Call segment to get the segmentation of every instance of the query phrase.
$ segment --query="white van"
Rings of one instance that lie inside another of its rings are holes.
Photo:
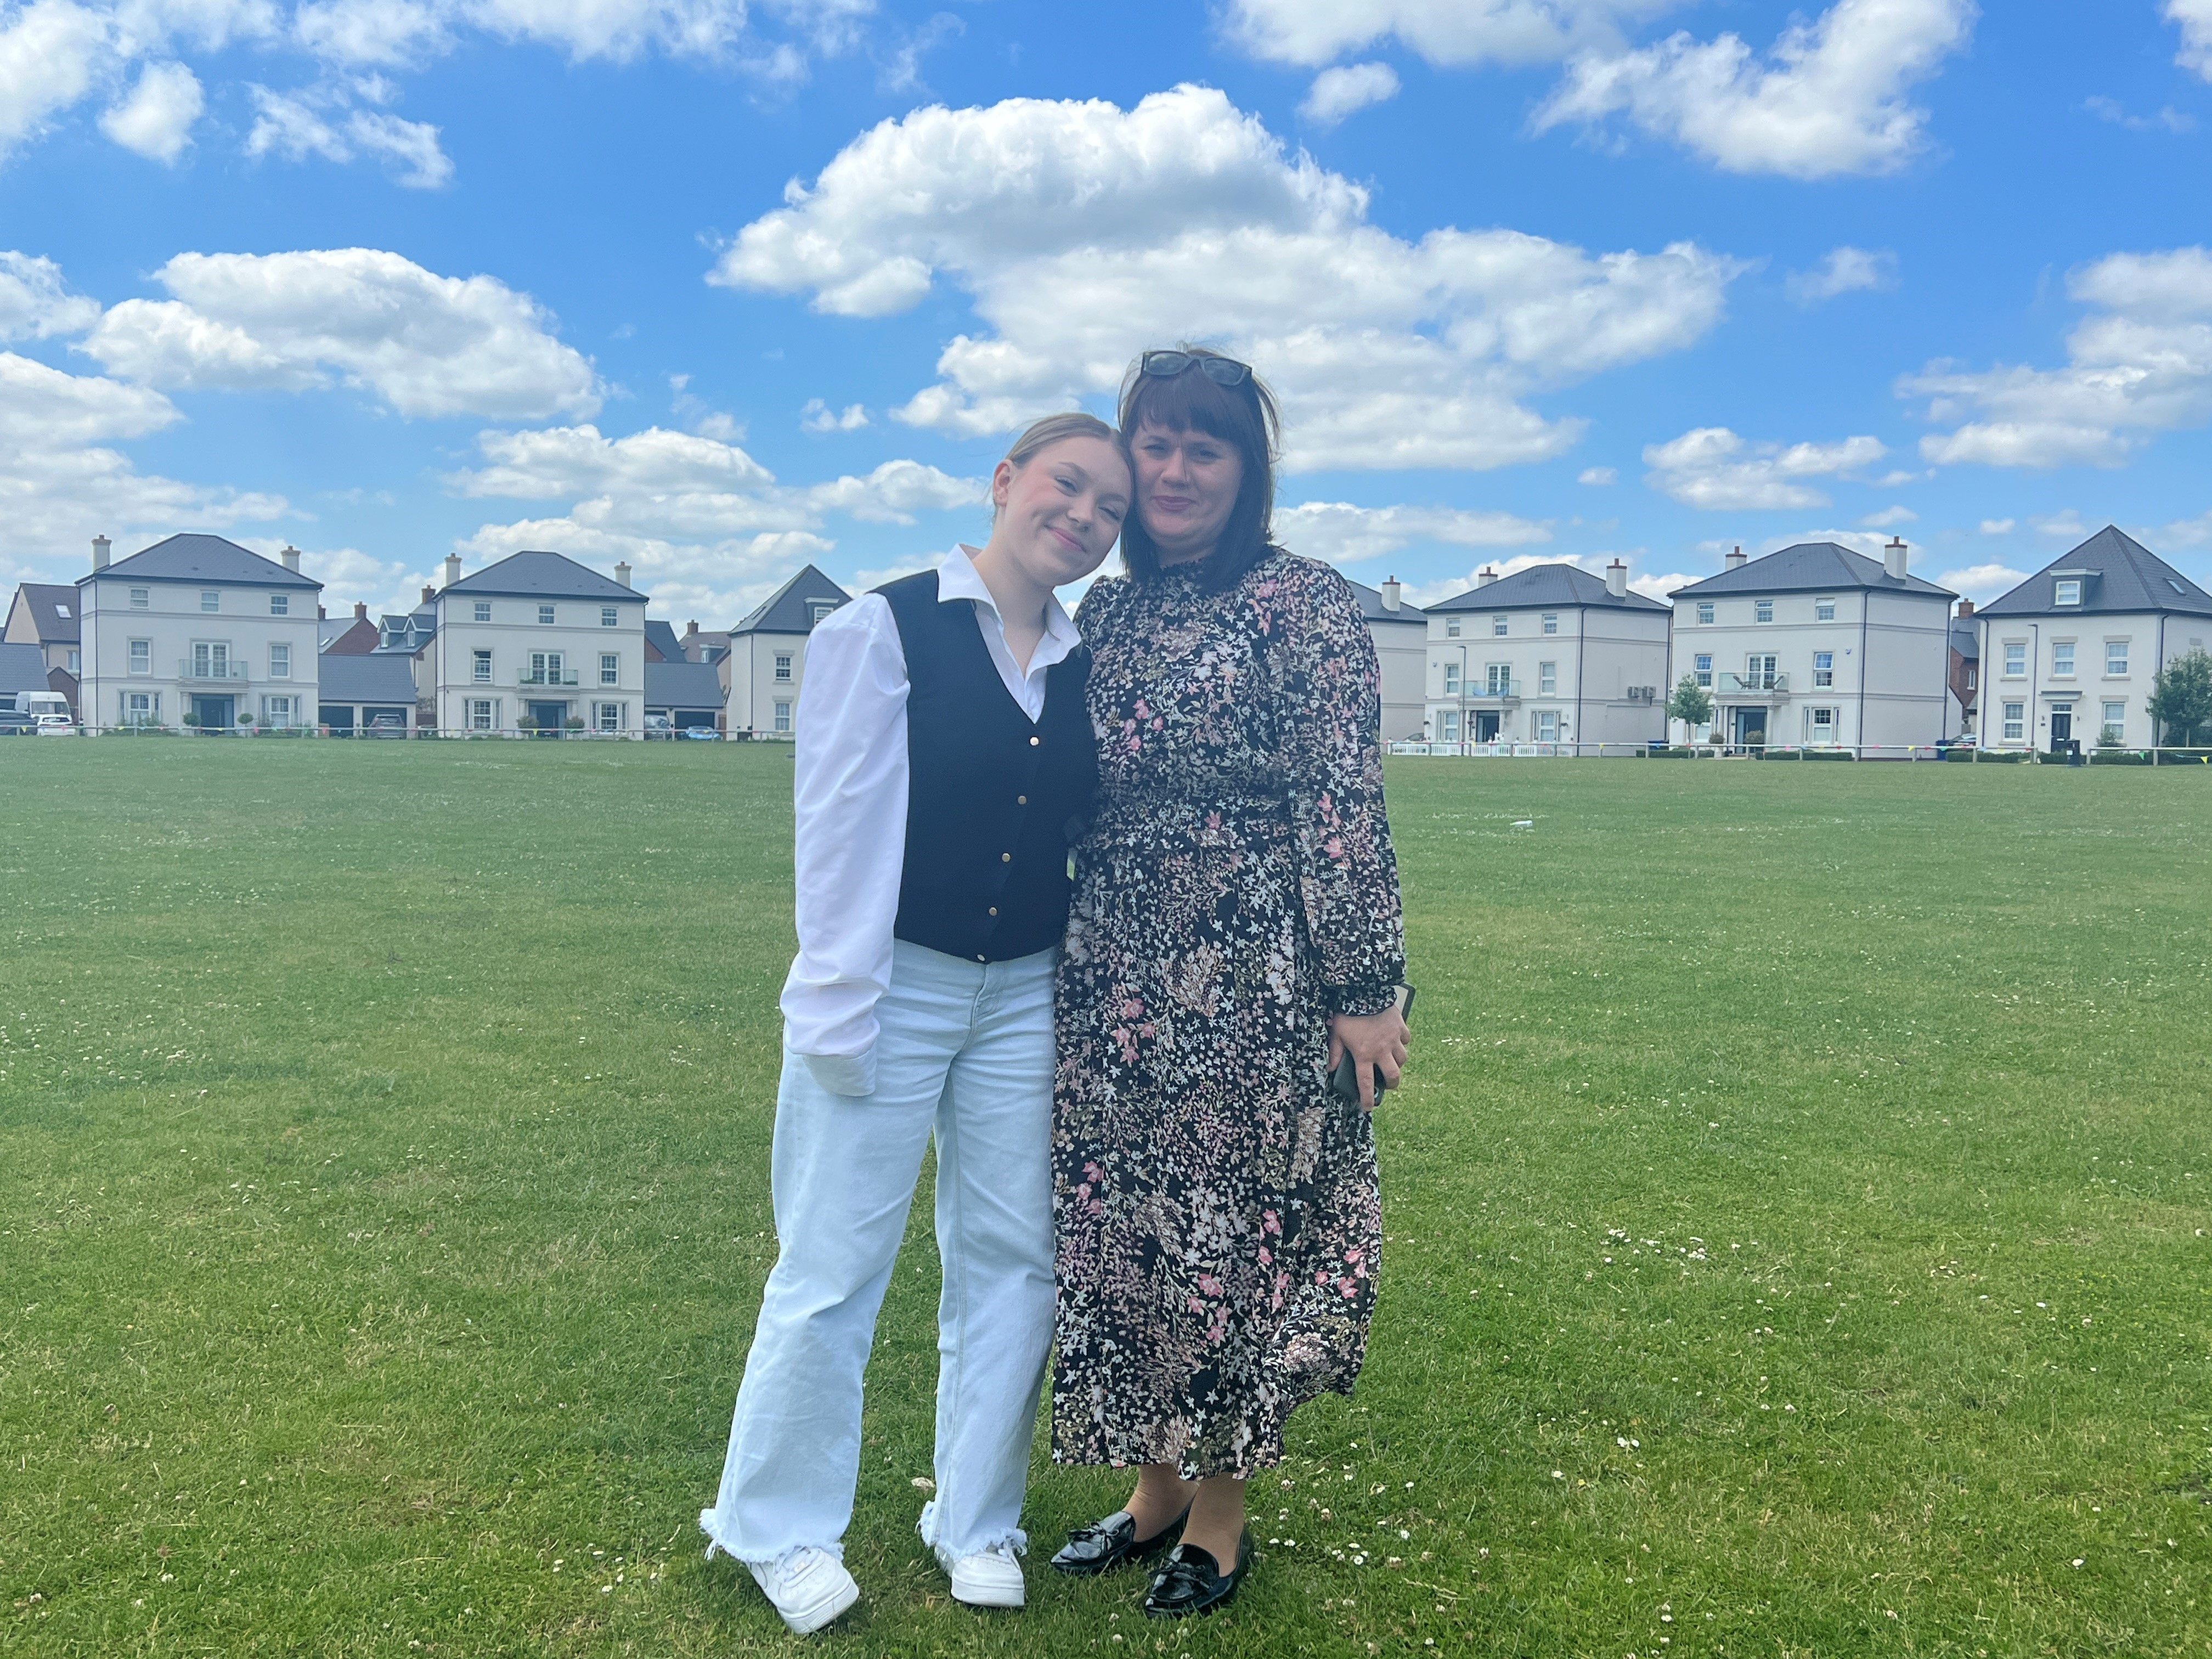
[[[58,715],[66,719],[72,718],[68,699],[61,693],[49,690],[18,692],[15,698],[17,707],[22,712],[35,716]]]

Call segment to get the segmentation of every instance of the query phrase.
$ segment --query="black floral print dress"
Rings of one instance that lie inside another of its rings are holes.
[[[1380,1203],[1370,1121],[1327,1089],[1328,1016],[1384,1009],[1404,971],[1400,893],[1383,808],[1376,658],[1355,593],[1330,567],[1275,550],[1226,593],[1209,594],[1175,568],[1149,584],[1104,580],[1083,601],[1079,623],[1093,657],[1087,700],[1101,750],[1098,811],[1078,852],[1078,880],[1057,992],[1058,1061],[1054,1135],[1058,1296],[1052,1420],[1055,1461],[1082,1463],[1175,1462],[1191,1479],[1277,1463],[1290,1410],[1324,1390],[1348,1391],[1363,1361],[1378,1269]]]

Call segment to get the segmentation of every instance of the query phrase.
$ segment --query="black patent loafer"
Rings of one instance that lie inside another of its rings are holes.
[[[1210,1552],[1188,1543],[1177,1545],[1154,1576],[1142,1607],[1146,1616],[1156,1618],[1176,1618],[1210,1613],[1228,1602],[1248,1574],[1253,1558],[1252,1536],[1248,1529],[1240,1536],[1234,1568],[1224,1574]]]
[[[1105,1517],[1095,1524],[1071,1530],[1067,1544],[1051,1559],[1050,1564],[1056,1571],[1073,1576],[1090,1576],[1105,1572],[1131,1562],[1152,1559],[1170,1548],[1180,1531],[1180,1518],[1149,1539],[1137,1540],[1134,1518],[1125,1510]]]

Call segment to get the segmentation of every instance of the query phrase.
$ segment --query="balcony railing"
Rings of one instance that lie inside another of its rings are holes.
[[[1723,672],[1718,677],[1720,692],[1729,695],[1787,695],[1790,690],[1787,674],[1784,672],[1739,673]]]
[[[246,665],[243,661],[233,659],[199,660],[189,659],[179,661],[179,678],[186,681],[225,680],[244,681],[249,678]]]
[[[1443,694],[1447,696],[1459,696],[1469,701],[1516,702],[1523,696],[1523,683],[1518,680],[1493,679],[1486,681],[1448,684]]]
[[[573,687],[579,684],[579,671],[565,671],[524,672],[520,674],[516,683],[522,687],[538,686]]]

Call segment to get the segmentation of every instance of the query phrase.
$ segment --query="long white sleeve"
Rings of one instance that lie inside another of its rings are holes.
[[[893,934],[902,883],[909,784],[907,720],[908,678],[896,622],[883,598],[870,593],[817,624],[806,645],[796,726],[795,781],[795,920],[799,947],[781,997],[788,1045],[826,1090],[854,1097],[873,1092],[878,1001],[889,988],[893,960]]]

